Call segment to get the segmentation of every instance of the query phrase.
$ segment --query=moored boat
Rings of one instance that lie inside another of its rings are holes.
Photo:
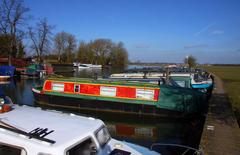
[[[170,73],[168,76],[179,84],[179,86],[188,88],[199,89],[207,89],[211,88],[213,84],[213,80],[209,77],[211,76],[203,77],[198,73]],[[112,74],[108,77],[111,79],[129,79],[127,80],[134,79],[149,79],[153,80],[155,79],[156,81],[160,79],[161,78],[166,76],[166,73],[152,72],[145,73],[141,72],[137,72],[139,73],[118,73]]]
[[[50,78],[44,81],[43,86],[35,87],[32,89],[36,102],[40,104],[46,104],[54,106],[59,106],[69,108],[76,108],[107,111],[111,112],[121,112],[156,115],[164,115],[169,113],[173,113],[177,115],[197,113],[201,113],[206,106],[206,102],[204,94],[200,92],[185,88],[177,87],[169,85],[161,85],[144,82],[115,81],[105,80],[98,80],[74,78]]]
[[[96,68],[101,69],[102,67],[102,65],[86,64],[75,62],[73,63],[73,67],[77,67],[79,69],[83,69]]]
[[[32,64],[27,67],[25,68],[17,68],[18,74],[22,75],[20,76],[28,77],[32,77],[36,78],[43,77],[45,75],[53,74],[53,67],[51,65],[47,64]]]
[[[0,66],[0,80],[8,80],[10,78],[14,76],[15,71],[15,67],[13,66]]]
[[[78,154],[85,155],[113,155],[124,154],[128,155],[132,154],[137,155],[143,155],[147,154],[152,155],[159,155],[158,153],[143,147],[139,146],[133,148],[130,147],[131,143],[126,143],[113,139],[110,135],[105,125],[101,120],[90,117],[79,116],[71,113],[64,113],[59,111],[47,110],[42,110],[41,108],[37,108],[25,106],[12,105],[10,111],[5,111],[4,113],[0,113],[0,154],[39,155],[48,155],[52,154],[59,155],[74,155]]]

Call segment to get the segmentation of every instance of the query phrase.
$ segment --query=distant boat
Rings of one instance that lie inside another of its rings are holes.
[[[49,65],[43,64],[32,64],[27,67],[25,68],[17,68],[18,74],[22,75],[20,76],[33,77],[42,77],[47,74],[52,74],[53,72],[53,67]]]
[[[199,73],[170,73],[169,76],[171,78],[177,82],[179,86],[188,88],[201,89],[206,89],[210,88],[213,84],[213,80],[209,77],[211,76],[206,77],[202,77]],[[108,77],[111,79],[121,79],[119,78],[126,79],[150,79],[154,80],[155,79],[156,81],[160,79],[161,77],[165,77],[166,75],[165,73],[151,72],[146,73],[140,72],[136,72],[138,73],[118,73],[112,74]]]
[[[15,72],[15,67],[13,66],[0,66],[0,76],[1,76],[5,77],[3,76],[8,77],[6,76],[10,77],[13,77]]]
[[[98,69],[102,68],[102,65],[86,64],[85,64],[74,62],[73,65],[75,67],[79,67],[77,68],[82,69],[95,68],[100,68]]]

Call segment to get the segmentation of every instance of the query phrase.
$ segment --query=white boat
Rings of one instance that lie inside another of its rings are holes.
[[[79,64],[78,67],[78,69],[88,69],[92,67],[87,66],[89,65],[83,64]]]
[[[73,62],[73,67],[79,67],[77,68],[82,69],[95,68],[102,68],[102,65],[86,64],[79,63],[77,62]]]
[[[29,155],[77,155],[75,154],[84,155],[115,155],[119,154],[130,155],[144,155],[146,154],[159,155],[159,154],[146,148],[144,148],[139,146],[134,149],[127,143],[116,140],[112,138],[104,124],[101,120],[89,117],[85,117],[51,110],[42,110],[41,108],[37,108],[25,106],[12,105],[10,111],[1,111],[4,113],[0,113],[0,154]],[[135,150],[140,147],[142,152]]]
[[[78,67],[78,64],[80,63],[76,62],[73,62],[73,67]]]
[[[81,65],[85,65],[91,68],[102,68],[102,65],[98,65],[88,64],[83,64]]]

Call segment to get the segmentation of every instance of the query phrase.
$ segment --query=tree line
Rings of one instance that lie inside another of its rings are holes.
[[[31,20],[28,14],[30,9],[26,7],[23,0],[0,0],[0,56],[8,56],[11,61],[10,57],[18,58],[22,58],[26,55],[28,46],[24,44],[24,40],[30,40],[31,44],[29,49],[35,54],[32,55],[36,56],[38,62],[43,62],[46,55],[50,55],[55,58],[58,63],[71,63],[74,61],[78,61],[82,63],[88,63],[105,65],[109,65],[119,67],[124,67],[128,62],[128,53],[122,42],[115,43],[109,39],[98,39],[92,40],[88,42],[82,41],[78,44],[78,42],[75,35],[64,31],[53,34],[54,26],[49,24],[46,18],[40,19],[36,22],[35,26],[28,26],[28,21]],[[10,60],[8,64],[11,64]]]

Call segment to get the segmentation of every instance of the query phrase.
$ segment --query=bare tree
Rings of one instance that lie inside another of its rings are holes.
[[[190,55],[191,56],[186,56],[184,59],[184,63],[188,65],[189,67],[190,68],[195,67],[197,63],[196,60],[196,58],[194,56]]]
[[[94,40],[91,46],[91,50],[95,52],[96,56],[98,59],[100,64],[105,65],[106,65],[107,57],[109,57],[109,53],[110,54],[113,43],[112,42],[110,39],[97,39],[95,40]]]
[[[88,45],[90,44],[83,42],[85,41],[81,41],[77,51],[77,57],[78,61],[80,61],[82,63],[89,63],[88,60],[89,62],[88,57],[89,59],[88,52]]]
[[[41,20],[37,23],[37,24],[35,29],[31,28],[29,28],[29,34],[30,38],[32,41],[32,49],[36,51],[38,62],[42,62],[42,58],[43,54],[49,51],[51,45],[52,33],[53,26],[49,25],[46,18],[45,18]]]
[[[77,52],[77,58],[80,62],[87,63],[96,64],[107,65],[111,65],[115,67],[119,67],[123,68],[127,65],[128,61],[128,53],[122,42],[116,43],[115,43],[108,39],[98,39],[96,40],[88,42],[90,43],[81,42]]]
[[[21,31],[21,26],[24,25],[26,19],[25,16],[26,12],[30,11],[29,10],[29,8],[25,7],[22,0],[2,0],[0,3],[0,34],[4,35],[8,35],[11,37],[10,44],[10,48],[8,53],[9,57],[9,65],[11,65],[11,57],[12,55],[15,57],[17,53],[17,44],[22,41],[22,40],[24,33],[22,29]]]
[[[113,45],[110,55],[109,59],[109,63],[114,67],[118,67],[125,68],[127,66],[128,62],[128,53],[124,46],[125,45],[121,42],[118,43]]]
[[[67,33],[63,31],[58,33],[57,33],[54,38],[54,43],[55,49],[57,53],[58,61],[59,63],[61,60],[61,56],[64,52],[66,48],[66,44],[67,40],[66,41],[67,35]]]
[[[54,40],[55,50],[57,51],[58,59],[59,63],[60,61],[71,62],[73,58],[73,52],[75,51],[76,47],[76,40],[75,36],[69,33],[67,33],[63,31],[64,32],[57,33],[54,38]]]
[[[70,34],[67,36],[67,43],[66,52],[67,58],[67,62],[72,62],[73,56],[73,54],[76,49],[76,39],[74,35]]]

